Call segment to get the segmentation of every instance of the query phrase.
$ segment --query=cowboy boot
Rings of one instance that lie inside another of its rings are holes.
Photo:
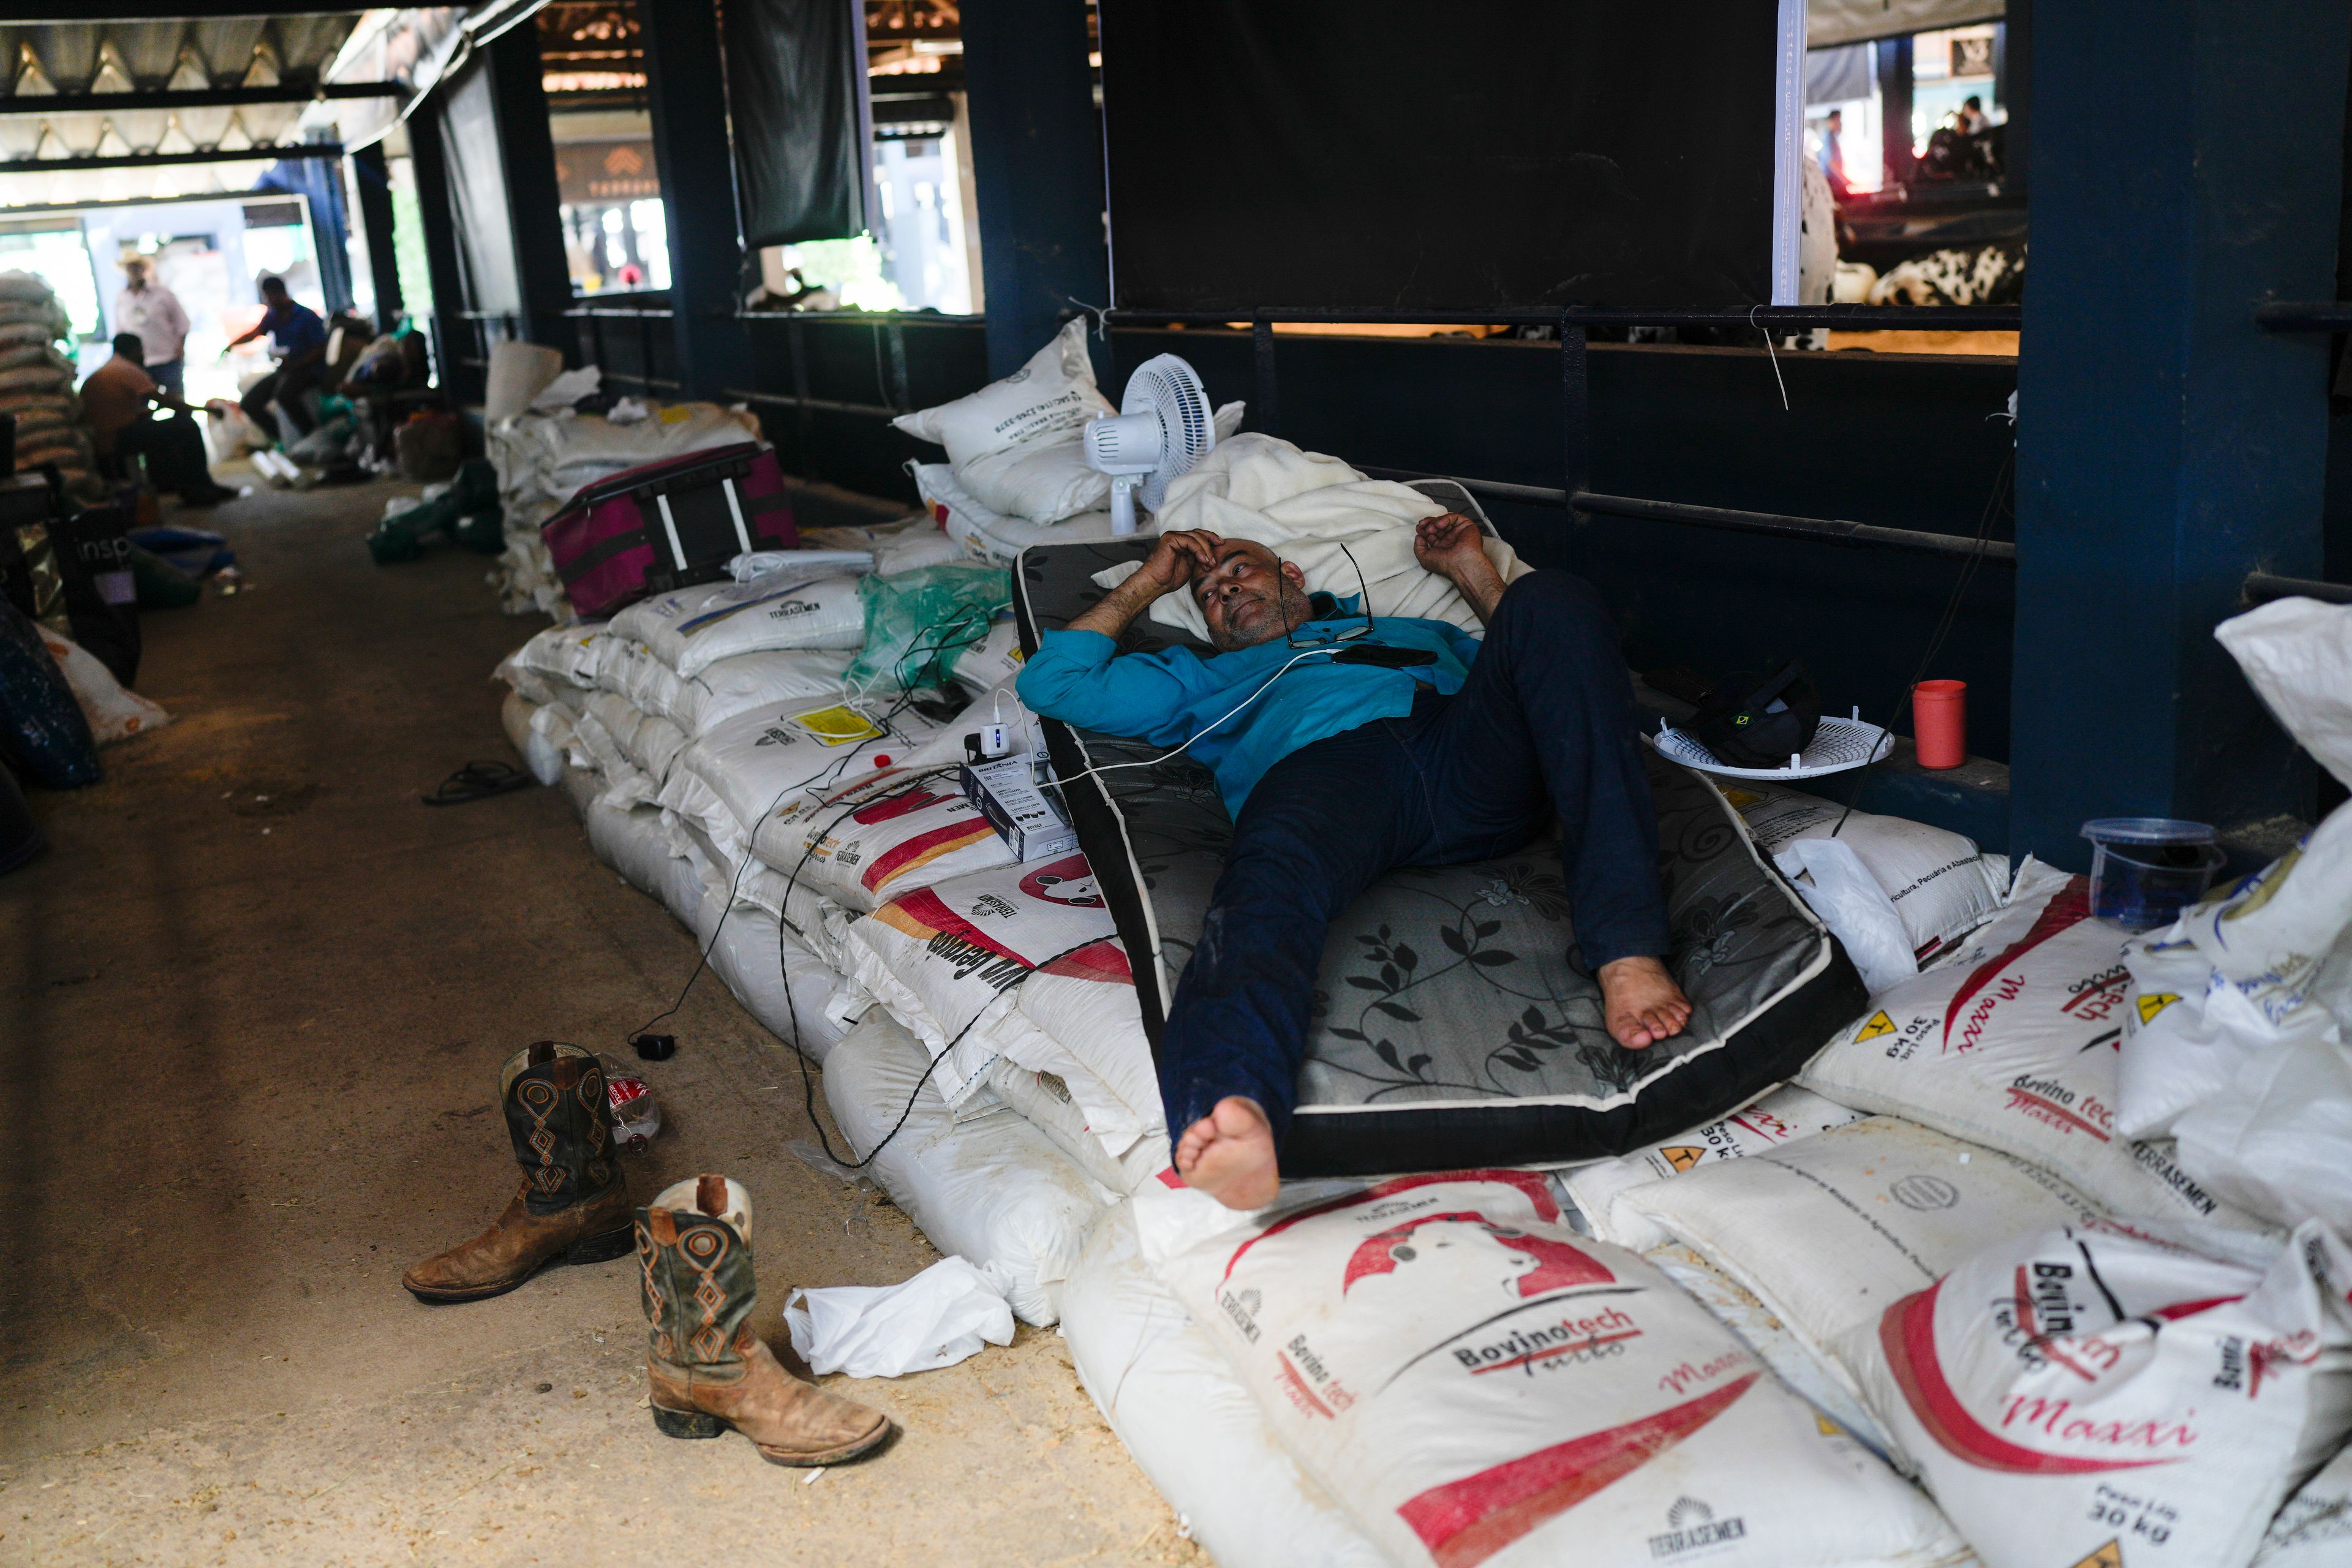
[[[511,1290],[549,1262],[590,1263],[618,1258],[630,1248],[632,1207],[617,1154],[604,1077],[596,1058],[576,1047],[542,1040],[519,1053],[506,1064],[501,1079],[501,1104],[523,1181],[503,1214],[482,1235],[415,1265],[404,1275],[402,1284],[422,1301],[439,1303],[479,1300]]]
[[[872,1450],[891,1434],[890,1422],[880,1413],[799,1381],[787,1373],[748,1324],[756,1300],[748,1195],[739,1183],[709,1174],[675,1183],[636,1215],[636,1243],[644,1273],[645,1308],[650,1325],[647,1369],[649,1401],[657,1430],[675,1438],[715,1438],[726,1426],[740,1431],[771,1463],[814,1468],[845,1462]]]

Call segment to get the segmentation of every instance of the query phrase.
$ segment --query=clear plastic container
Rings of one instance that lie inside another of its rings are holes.
[[[2156,818],[2106,818],[2085,822],[2081,831],[2095,847],[2090,879],[2090,910],[2095,917],[2128,931],[2142,931],[2171,924],[2187,907],[2203,900],[2214,874],[2227,860],[2211,826],[2182,820]]]

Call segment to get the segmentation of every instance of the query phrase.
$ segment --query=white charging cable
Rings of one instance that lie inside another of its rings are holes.
[[[1141,761],[1092,767],[1066,779],[1055,779],[1055,783],[1066,787],[1090,776],[1118,770],[1156,765],[1185,751],[1194,742],[1211,733],[1262,697],[1283,674],[1305,659],[1323,654],[1336,655],[1348,650],[1343,647],[1332,647],[1308,649],[1293,657],[1239,704],[1171,750],[1153,758]]]

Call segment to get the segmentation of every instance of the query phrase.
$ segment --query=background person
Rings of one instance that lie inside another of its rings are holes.
[[[184,401],[158,386],[141,363],[142,339],[127,331],[113,337],[114,355],[84,380],[80,391],[84,416],[100,462],[118,458],[144,457],[150,479],[160,489],[176,493],[186,504],[210,507],[238,493],[216,484],[211,477],[203,437]],[[157,405],[172,411],[172,417],[161,421],[149,416]]]
[[[263,432],[274,433],[278,426],[269,412],[273,403],[281,407],[299,433],[308,434],[318,423],[301,395],[320,384],[327,341],[326,328],[319,314],[293,300],[282,279],[266,275],[259,281],[259,292],[267,309],[262,320],[252,329],[231,341],[222,354],[268,333],[278,365],[244,395],[240,405]]]
[[[127,281],[114,301],[115,331],[137,335],[141,342],[144,373],[174,399],[184,399],[184,342],[191,324],[176,295],[153,277],[153,267],[146,258],[134,256],[122,263]]]
[[[1828,113],[1821,135],[1819,164],[1829,184],[1833,196],[1842,199],[1852,195],[1852,188],[1848,178],[1842,148],[1843,110],[1833,109]]]

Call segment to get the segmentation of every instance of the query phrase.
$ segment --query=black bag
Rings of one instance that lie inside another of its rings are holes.
[[[1696,715],[1679,727],[1727,766],[1778,770],[1811,742],[1821,717],[1820,693],[1797,659],[1774,661],[1762,675],[1740,673],[1725,678],[1702,701]]]
[[[47,789],[74,788],[98,783],[101,775],[94,737],[72,691],[33,624],[12,605],[0,600],[0,759]]]

